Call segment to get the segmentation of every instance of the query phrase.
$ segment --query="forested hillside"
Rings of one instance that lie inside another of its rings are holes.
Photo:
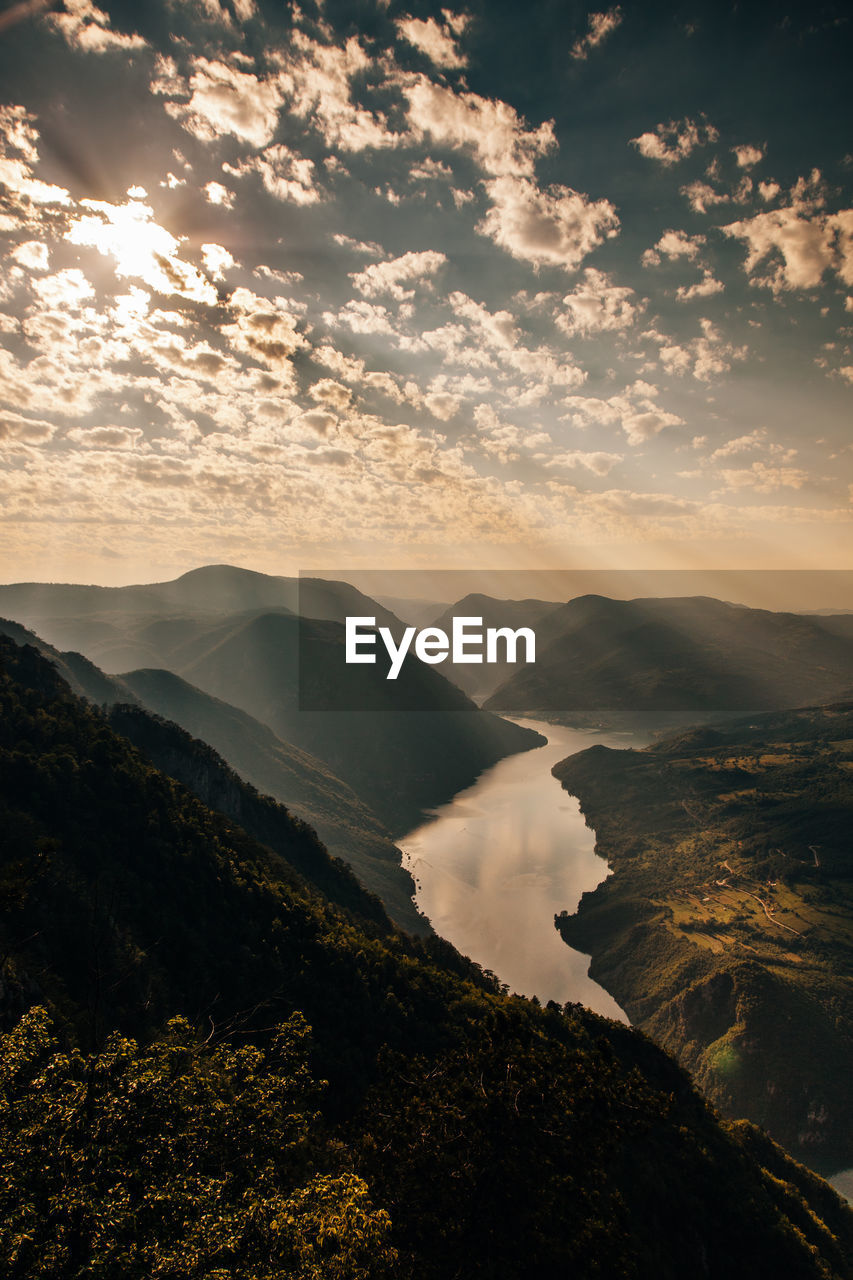
[[[597,848],[614,872],[582,900],[576,915],[559,917],[559,927],[569,944],[592,954],[591,974],[613,994],[631,1018],[688,1067],[717,1106],[730,1116],[746,1116],[763,1125],[789,1150],[822,1172],[835,1172],[853,1161],[853,1095],[849,1066],[853,1052],[853,860],[849,841],[853,811],[853,703],[763,715],[688,732],[635,752],[595,746],[558,764],[553,772],[574,795],[597,835]]]
[[[475,1277],[509,1280],[569,1273],[581,1277],[830,1277],[851,1275],[853,1218],[834,1193],[746,1125],[721,1127],[676,1065],[641,1035],[576,1007],[546,1007],[502,993],[496,983],[438,939],[416,941],[329,901],[287,862],[287,848],[267,849],[160,772],[94,709],[78,702],[38,652],[3,641],[0,686],[0,819],[4,833],[0,906],[3,965],[0,1136],[0,1250],[9,1276],[248,1277]]]

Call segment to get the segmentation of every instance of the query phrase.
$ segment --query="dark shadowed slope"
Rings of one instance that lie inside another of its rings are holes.
[[[315,828],[331,852],[347,861],[363,884],[381,899],[394,920],[409,931],[421,932],[429,927],[412,902],[414,887],[410,874],[401,867],[401,855],[378,818],[322,761],[280,739],[269,727],[243,711],[201,691],[169,671],[145,670],[126,673],[120,680],[148,709],[177,723],[195,737],[212,745],[241,776],[261,791],[286,805]]]
[[[280,740],[269,728],[238,709],[209,696],[167,671],[132,672],[128,677],[108,677],[80,654],[59,652],[21,625],[0,620],[0,632],[21,643],[34,645],[44,654],[75,692],[97,705],[136,703],[181,726],[194,737],[212,745],[237,773],[261,792],[282,803],[320,832],[321,838],[334,855],[344,860],[368,889],[379,896],[394,920],[412,933],[429,931],[429,925],[413,903],[414,882],[401,863],[401,855],[379,820],[324,763]],[[193,766],[179,776],[192,789]],[[208,791],[204,794],[205,803],[217,808]],[[166,772],[171,772],[161,756],[156,763]],[[140,729],[144,716],[130,722]]]

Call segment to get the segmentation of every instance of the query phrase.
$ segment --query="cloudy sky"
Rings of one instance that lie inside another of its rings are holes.
[[[0,577],[122,582],[167,577],[206,562],[226,561],[275,572],[367,566],[583,566],[846,567],[849,563],[853,482],[853,139],[849,136],[851,23],[842,4],[639,4],[593,9],[572,0],[479,0],[456,7],[399,1],[150,0],[147,4],[27,1],[0,9],[0,231],[7,242],[0,288]]]

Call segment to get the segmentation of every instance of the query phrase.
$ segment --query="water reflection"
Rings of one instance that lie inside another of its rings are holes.
[[[598,741],[613,746],[643,745],[648,739],[638,735],[597,733],[523,720],[550,739],[544,747],[503,760],[448,804],[435,811],[436,817],[398,842],[417,885],[416,902],[437,932],[521,994],[537,995],[540,1000],[578,1001],[609,1017],[628,1020],[613,998],[588,976],[589,957],[565,946],[552,923],[555,913],[574,910],[583,892],[595,888],[608,873],[606,863],[594,854],[594,833],[586,826],[576,800],[567,794],[549,771],[557,761]]]

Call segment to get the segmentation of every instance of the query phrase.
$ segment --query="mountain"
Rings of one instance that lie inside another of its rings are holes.
[[[191,735],[211,745],[245,779],[263,793],[283,803],[313,826],[331,853],[346,861],[369,890],[379,896],[396,923],[412,932],[422,932],[429,926],[412,902],[415,884],[401,865],[401,855],[378,818],[324,762],[278,737],[270,728],[242,710],[201,691],[169,671],[147,670],[125,673],[120,682],[143,706],[183,727]]]
[[[595,746],[556,765],[554,775],[577,797],[612,872],[593,893],[584,895],[575,916],[559,916],[558,927],[570,945],[592,955],[590,973],[625,1009],[630,1019],[676,1056],[725,1115],[749,1117],[796,1156],[824,1173],[853,1164],[853,1094],[849,1066],[853,1050],[853,862],[849,836],[853,814],[853,701],[845,704],[765,714],[678,734],[637,752]]]
[[[183,653],[180,674],[191,683],[260,719],[282,738],[326,762],[383,821],[393,836],[404,833],[417,823],[423,811],[444,802],[502,757],[540,744],[539,734],[480,710],[435,668],[407,658],[397,681],[387,680],[382,665],[347,666],[344,661],[344,629],[338,623],[299,619],[280,614],[267,614],[216,627]],[[314,693],[320,710],[303,710],[300,703]]]
[[[454,617],[482,617],[484,627],[517,629],[523,626],[537,630],[542,619],[561,607],[559,604],[535,599],[515,600],[504,600],[477,593],[470,593],[441,612],[431,624],[451,634]],[[491,693],[525,664],[502,661],[494,664],[448,664],[444,669],[446,675],[472,696],[482,698]]]
[[[509,678],[484,704],[489,710],[569,718],[590,718],[609,723],[627,723],[656,715],[676,717],[728,714],[813,704],[837,698],[853,684],[853,635],[833,630],[830,619],[747,608],[704,597],[623,601],[585,595],[544,617],[538,627],[537,661]]]
[[[331,903],[283,860],[155,768],[93,708],[79,701],[37,650],[0,642],[0,809],[6,839],[0,851],[0,941],[4,955],[0,1039],[0,1249],[8,1276],[114,1274],[135,1280],[168,1271],[195,1280],[218,1271],[238,1279],[317,1275],[522,1280],[555,1275],[744,1280],[763,1274],[822,1280],[853,1275],[853,1215],[832,1191],[749,1125],[721,1126],[677,1066],[641,1034],[574,1006],[545,1008],[508,994],[438,939],[411,940]]]
[[[48,659],[74,692],[97,705],[134,704],[182,727],[188,734],[215,749],[240,777],[219,788],[219,795],[232,794],[240,778],[256,787],[262,794],[280,802],[316,829],[330,852],[348,864],[365,887],[380,898],[397,924],[415,934],[429,931],[429,925],[413,902],[415,887],[410,873],[401,866],[401,852],[393,843],[379,820],[343,781],[335,777],[327,765],[278,738],[268,727],[236,708],[206,694],[166,670],[133,671],[122,677],[108,677],[80,654],[60,652],[17,623],[0,619],[0,634],[35,647]],[[201,795],[192,779],[198,776],[192,766],[179,770],[180,752],[157,758],[158,766]],[[123,732],[141,747],[145,716],[125,717]],[[211,807],[220,808],[206,789],[201,797]],[[156,739],[149,732],[147,745]],[[244,812],[240,824],[247,826]]]
[[[347,583],[307,577],[295,578],[272,576],[223,564],[195,569],[170,582],[113,588],[68,584],[23,583],[0,586],[0,612],[30,628],[59,649],[80,650],[110,674],[134,667],[174,667],[173,658],[182,645],[222,617],[277,611],[342,622],[347,615],[374,616],[397,635],[403,626],[395,615]]]
[[[163,668],[261,721],[285,742],[314,757],[355,792],[392,835],[400,835],[418,823],[423,811],[444,802],[503,756],[538,744],[539,735],[479,710],[435,669],[411,659],[405,662],[399,681],[387,681],[381,668],[345,665],[342,623],[347,616],[373,617],[398,639],[404,628],[394,614],[346,583],[310,578],[277,578],[227,566],[207,566],[169,583],[113,588],[47,584],[20,584],[0,588],[0,608],[60,649],[69,643],[109,671]],[[322,710],[302,711],[301,706],[319,691]],[[393,909],[407,911],[407,924],[417,924],[397,893]],[[229,743],[218,737],[217,747],[232,765]]]

